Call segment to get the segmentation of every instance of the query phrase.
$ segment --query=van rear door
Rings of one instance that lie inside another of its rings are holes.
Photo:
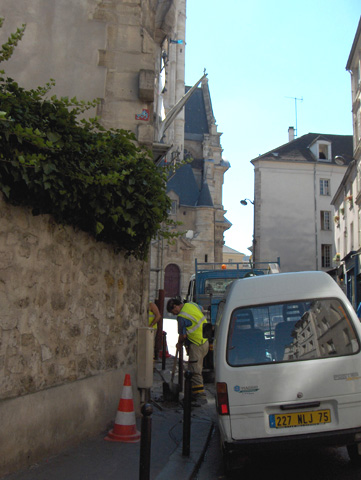
[[[227,379],[231,432],[233,440],[272,436],[293,435],[330,430],[337,430],[355,427],[355,418],[361,418],[361,356],[358,335],[340,300],[336,298],[324,298],[236,308],[232,312],[228,332],[225,369],[222,376]]]

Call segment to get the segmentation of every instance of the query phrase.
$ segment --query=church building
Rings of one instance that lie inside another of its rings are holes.
[[[230,166],[228,162],[222,159],[222,148],[220,142],[221,133],[218,131],[212,108],[208,79],[204,77],[199,88],[194,92],[185,105],[184,150],[184,159],[186,163],[176,169],[170,176],[168,181],[167,190],[172,202],[170,214],[170,219],[180,223],[176,229],[182,234],[172,243],[167,244],[164,240],[158,239],[153,242],[151,253],[151,281],[150,296],[155,298],[159,289],[164,288],[166,299],[175,295],[186,296],[189,280],[194,271],[196,258],[199,262],[222,262],[223,237],[225,231],[232,225],[226,220],[222,202],[222,190],[224,174]]]

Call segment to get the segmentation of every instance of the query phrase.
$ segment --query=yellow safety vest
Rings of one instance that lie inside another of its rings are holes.
[[[149,327],[153,321],[155,317],[155,315],[150,309],[150,304],[149,307]],[[152,326],[152,328],[157,329],[157,324],[156,324]]]
[[[187,333],[187,338],[193,343],[197,345],[202,345],[208,340],[203,337],[203,324],[207,322],[205,317],[200,309],[197,304],[190,302],[189,303],[185,303],[182,309],[178,315],[192,322],[192,324],[186,327]]]

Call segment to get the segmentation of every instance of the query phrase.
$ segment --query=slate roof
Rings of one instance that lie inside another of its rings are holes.
[[[203,135],[209,133],[209,130],[206,113],[202,88],[197,88],[191,97],[187,102],[185,106],[185,139],[203,140]],[[191,87],[186,86],[186,93]]]
[[[197,203],[197,206],[213,206],[213,203],[209,189],[208,184],[204,182],[201,189]]]
[[[206,207],[214,207],[208,184],[203,182],[200,190],[193,172],[192,167],[202,171],[204,167],[204,159],[193,159],[191,164],[184,165],[177,170],[171,179],[167,182],[167,192],[174,191],[179,197],[179,201],[181,206]],[[204,97],[202,88],[197,88],[185,105],[185,140],[193,140],[202,142],[205,134],[209,133]],[[192,87],[185,86],[186,92]]]
[[[199,195],[199,190],[193,172],[191,165],[187,164],[182,166],[178,169],[175,174],[167,183],[167,192],[172,190],[178,195],[179,199],[180,205],[189,206],[196,206]]]
[[[344,156],[346,166],[352,160],[353,154],[353,139],[352,135],[336,135],[313,133],[308,133],[294,140],[276,148],[253,159],[252,162],[260,159],[265,160],[290,161],[301,162],[319,162],[311,152],[309,147],[318,140],[324,140],[332,143],[332,160],[326,163],[335,164],[334,156]]]
[[[200,191],[199,189],[190,163],[180,167],[167,183],[167,192],[174,191],[178,196],[180,205],[185,206],[191,206],[198,207],[202,206],[213,207],[213,203],[209,189],[208,184],[204,182]]]
[[[190,164],[185,165],[179,168],[167,183],[167,192],[172,190],[178,195],[180,204],[184,206],[203,207],[214,207],[212,198],[207,181],[205,179],[199,189],[193,170],[202,172],[201,175],[203,177],[205,165],[205,158],[193,158]],[[204,134],[209,134],[209,128],[207,116],[206,102],[208,110],[212,110],[210,103],[210,95],[207,83],[205,87],[202,83],[202,87],[197,88],[192,95],[187,101],[184,107],[185,111],[185,140],[204,142]],[[229,168],[228,162],[222,160],[220,164],[225,165]],[[186,85],[185,91],[186,93],[192,88]],[[185,158],[187,158],[187,150],[185,145]],[[224,222],[231,225],[229,221],[225,219]],[[208,162],[212,161],[208,158]]]

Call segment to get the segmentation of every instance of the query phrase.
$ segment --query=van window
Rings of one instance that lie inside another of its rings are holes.
[[[351,322],[339,300],[335,299],[318,299],[305,301],[237,308],[232,313],[228,335],[227,352],[227,362],[232,366],[250,365],[274,362],[290,362],[355,354],[359,349],[359,343]]]

